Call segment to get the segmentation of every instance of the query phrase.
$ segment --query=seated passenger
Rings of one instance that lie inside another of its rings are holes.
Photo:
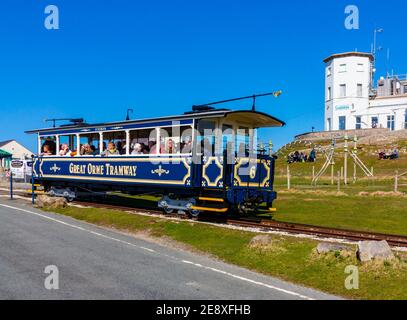
[[[90,148],[92,151],[92,155],[96,155],[99,154],[99,153],[95,146],[93,145],[91,145]]]
[[[134,146],[133,150],[131,154],[134,155],[138,155],[143,154],[142,149],[142,145],[140,143],[136,143]]]
[[[147,154],[149,153],[149,149],[148,146],[147,146],[143,143],[141,143],[142,151],[143,154]]]
[[[120,154],[124,154],[126,153],[125,144],[124,145],[122,141],[118,141],[117,144],[117,148],[116,148],[119,153]]]
[[[109,142],[108,145],[107,149],[104,153],[105,156],[109,156],[120,155],[119,151],[118,151],[114,142]]]
[[[89,144],[84,144],[81,148],[81,155],[93,155],[93,152]]]
[[[156,142],[154,141],[149,141],[148,144],[149,150],[149,154],[156,154],[157,152],[156,146]]]
[[[62,156],[69,156],[70,154],[70,152],[68,144],[62,144],[60,148],[60,150],[59,155]]]
[[[42,152],[41,155],[44,156],[48,156],[53,155],[53,153],[50,145],[48,144],[44,144],[42,148]]]
[[[165,149],[165,153],[170,154],[176,153],[176,149],[174,141],[172,139],[168,139],[167,144]]]

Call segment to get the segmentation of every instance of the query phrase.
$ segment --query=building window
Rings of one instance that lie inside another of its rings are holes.
[[[332,98],[332,91],[331,87],[328,87],[327,94],[327,100],[331,100]]]
[[[355,128],[357,129],[361,129],[362,122],[361,117],[362,116],[356,116],[356,124]]]
[[[405,112],[405,118],[404,129],[407,129],[407,109]]]
[[[339,73],[341,73],[346,72],[347,66],[346,64],[340,64],[339,67]]]
[[[372,128],[377,128],[378,126],[378,117],[372,117],[371,121],[372,125]]]
[[[393,115],[389,115],[391,116],[387,116],[387,128],[391,130],[392,131],[396,130],[395,129],[395,116]]]
[[[346,116],[339,116],[339,130],[346,130]]]
[[[346,84],[341,84],[340,87],[340,96],[341,98],[346,97]]]
[[[357,66],[357,72],[364,72],[364,64],[360,63],[358,63]]]
[[[331,67],[328,67],[327,70],[327,77],[331,76],[332,72],[332,71]]]
[[[357,84],[357,95],[358,97],[362,97],[363,95],[363,88],[362,84]]]
[[[404,94],[407,94],[407,85],[404,85]]]
[[[327,118],[327,131],[331,131],[332,130],[331,127],[331,118]],[[407,118],[407,115],[406,116]]]

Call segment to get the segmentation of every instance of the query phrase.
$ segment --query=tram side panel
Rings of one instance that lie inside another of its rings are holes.
[[[192,184],[191,157],[142,157],[138,158],[132,157],[68,157],[64,158],[58,157],[39,157],[35,159],[34,170],[34,176],[36,181],[51,185],[56,182],[83,183],[98,185],[111,185],[113,189],[115,185],[145,186],[157,189],[168,188],[182,188],[183,190],[190,188]]]
[[[237,157],[232,167],[232,178],[231,176],[232,184],[228,196],[233,201],[237,203],[251,202],[256,203],[260,203],[264,202],[271,206],[273,201],[276,199],[276,193],[273,189],[274,175],[274,170],[275,158],[268,156],[261,155],[253,158],[245,157]]]

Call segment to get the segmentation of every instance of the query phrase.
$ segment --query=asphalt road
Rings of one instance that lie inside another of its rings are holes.
[[[113,231],[101,228],[66,217],[37,210],[21,200],[11,201],[0,198],[0,299],[232,299],[335,299],[335,297],[313,290],[295,285],[189,252],[152,243]],[[46,289],[45,283],[50,274],[43,272],[49,264],[58,267],[58,289]]]

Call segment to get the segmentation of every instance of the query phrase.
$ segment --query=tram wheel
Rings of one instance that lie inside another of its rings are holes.
[[[238,213],[242,215],[247,215],[248,213],[248,209],[245,204],[239,203],[237,207]]]
[[[172,214],[174,211],[174,209],[168,207],[164,207],[163,209],[166,214]]]
[[[201,212],[200,210],[189,209],[189,212],[192,217],[198,217]]]

